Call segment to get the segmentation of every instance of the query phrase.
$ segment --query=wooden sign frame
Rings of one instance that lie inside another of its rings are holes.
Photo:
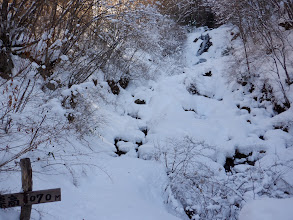
[[[31,163],[29,158],[25,158],[20,160],[22,184],[23,193],[19,193],[0,195],[0,208],[9,208],[19,206],[21,206],[20,220],[30,220],[32,205],[44,203],[61,201],[61,190],[60,188],[36,191],[32,191],[33,185],[32,176],[32,172]]]
[[[8,208],[20,206],[31,205],[53,202],[61,201],[61,190],[62,189],[59,188],[55,189],[50,189],[46,190],[34,191],[22,193],[18,193],[10,194],[0,195],[0,208]]]

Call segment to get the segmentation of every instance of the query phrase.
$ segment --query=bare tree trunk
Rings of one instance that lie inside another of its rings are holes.
[[[3,79],[8,79],[10,78],[12,74],[12,70],[14,66],[11,57],[11,45],[7,28],[8,2],[8,0],[3,0],[1,7],[1,11],[0,20],[1,24],[0,25],[0,77],[5,78]]]

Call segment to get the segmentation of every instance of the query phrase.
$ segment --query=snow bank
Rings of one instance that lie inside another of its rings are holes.
[[[163,166],[155,162],[141,160],[136,158],[124,157],[117,158],[103,155],[94,159],[98,161],[97,166],[101,169],[91,169],[86,171],[87,175],[82,175],[74,172],[74,177],[77,178],[77,185],[73,185],[68,175],[42,175],[34,178],[34,190],[47,189],[58,187],[62,188],[62,201],[60,202],[41,204],[33,206],[32,219],[55,220],[63,220],[67,219],[74,220],[82,220],[80,219],[92,220],[180,220],[175,216],[170,214],[166,204],[169,196],[166,191],[168,180]],[[3,210],[0,208],[0,220],[14,220],[19,219],[20,207]],[[13,191],[17,192],[17,188]],[[35,209],[39,210],[36,213]]]
[[[249,203],[245,205],[241,211],[239,216],[239,220],[292,220],[293,218],[293,198],[289,198],[291,199],[268,199],[256,200]]]
[[[92,173],[89,177],[83,179],[77,188],[70,184],[62,187],[62,202],[58,204],[53,204],[42,207],[52,214],[52,219],[59,220],[69,219],[106,220],[161,220],[177,220],[180,219],[168,213],[164,201],[164,192],[167,182],[167,177],[162,166],[156,163],[150,161],[146,161],[125,157],[117,158],[110,157],[106,158],[100,158],[100,162],[106,169],[106,174],[101,171]],[[63,181],[64,184],[69,181]]]

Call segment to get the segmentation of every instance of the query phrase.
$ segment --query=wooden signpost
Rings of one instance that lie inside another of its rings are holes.
[[[32,170],[30,161],[29,157],[24,159],[21,159],[20,163],[22,176],[22,185],[23,193],[19,193],[0,195],[0,208],[9,208],[19,206],[21,206],[20,220],[30,220],[32,205],[37,204],[44,203],[61,201],[61,188],[36,191],[32,191]]]

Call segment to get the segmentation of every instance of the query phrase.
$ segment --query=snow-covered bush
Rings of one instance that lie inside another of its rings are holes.
[[[215,1],[211,0],[211,5],[217,15],[220,22],[224,23],[231,22],[237,27],[231,34],[233,34],[234,48],[233,53],[235,60],[235,71],[231,71],[232,75],[236,76],[236,80],[242,84],[250,86],[249,90],[252,94],[254,90],[256,98],[261,98],[257,95],[261,93],[263,87],[271,87],[270,95],[275,98],[269,100],[274,106],[275,113],[280,113],[289,109],[293,100],[289,92],[292,82],[292,72],[293,66],[292,61],[292,39],[293,35],[292,26],[292,15],[293,7],[291,1],[276,1],[272,0],[268,1],[259,0],[239,1],[231,0]],[[241,46],[237,39],[241,39]]]
[[[280,164],[269,165],[265,166],[261,160],[257,162],[255,166],[245,165],[238,165],[231,169],[231,172],[226,173],[224,167],[216,162],[216,152],[215,148],[206,144],[207,143],[197,141],[187,136],[180,140],[169,139],[166,146],[158,146],[155,158],[164,164],[170,181],[170,187],[175,196],[182,204],[185,209],[186,214],[192,219],[238,219],[239,212],[245,203],[250,200],[266,196],[278,198],[288,198],[292,192],[293,186],[287,183],[285,177],[287,172],[291,172],[292,168],[292,159]],[[285,167],[291,167],[289,170]]]
[[[174,66],[179,66],[181,58],[182,46],[186,36],[186,32],[184,28],[180,26],[166,16],[160,14],[155,6],[142,4],[136,4],[134,8],[119,16],[114,20],[110,21],[112,26],[116,26],[113,32],[119,30],[119,32],[123,33],[123,39],[119,45],[113,52],[106,65],[102,68],[105,73],[106,80],[113,80],[117,82],[122,78],[126,78],[130,80],[142,78],[147,79],[151,79],[159,75],[161,70],[159,69],[158,64],[163,62],[168,63],[172,62]]]
[[[0,171],[11,170],[18,165],[12,162],[26,154],[33,151],[38,151],[39,146],[45,146],[61,138],[67,130],[67,124],[60,107],[58,107],[58,101],[55,106],[53,104],[54,100],[50,100],[51,103],[46,103],[47,95],[41,91],[42,81],[34,77],[35,71],[28,71],[24,71],[23,77],[19,79],[9,80],[3,83],[4,80],[1,80],[1,94],[0,103],[3,110],[0,114],[0,135],[1,143],[0,152],[1,156],[0,167]]]
[[[2,94],[0,98],[1,108],[0,118],[1,122],[0,129],[1,146],[0,151],[1,156],[0,166],[3,171],[15,166],[12,162],[29,152],[43,151],[48,146],[55,142],[61,142],[67,138],[67,133],[74,132],[80,138],[90,134],[104,122],[93,102],[101,94],[99,90],[108,90],[102,82],[109,80],[120,84],[118,88],[125,88],[130,80],[143,78],[147,79],[154,78],[163,71],[169,72],[162,64],[177,66],[177,69],[170,66],[170,70],[175,71],[180,68],[181,51],[186,32],[184,28],[179,26],[166,16],[160,14],[155,6],[151,6],[147,2],[121,1],[114,2],[104,1],[77,0],[69,1],[13,1],[5,0],[0,3],[0,88]],[[35,154],[34,158],[39,158],[39,154]]]

